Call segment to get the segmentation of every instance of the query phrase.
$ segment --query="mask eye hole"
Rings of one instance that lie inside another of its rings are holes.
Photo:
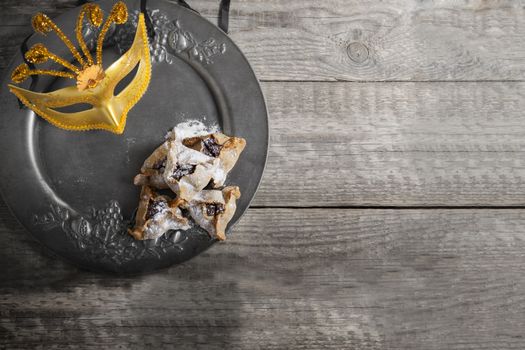
[[[133,80],[136,77],[138,70],[140,62],[139,62],[130,73],[123,78],[117,85],[114,90],[114,96],[118,96]]]
[[[68,106],[56,108],[52,108],[56,111],[62,113],[76,113],[86,111],[92,109],[93,107],[92,105],[85,103],[77,103],[79,104],[75,104]]]

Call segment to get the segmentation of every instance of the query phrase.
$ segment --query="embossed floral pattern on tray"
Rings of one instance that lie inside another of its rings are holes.
[[[100,209],[90,208],[87,215],[78,215],[71,212],[67,209],[55,204],[50,205],[50,209],[46,214],[34,216],[34,223],[46,230],[60,228],[66,236],[84,256],[87,260],[99,262],[109,262],[121,266],[127,263],[146,257],[161,258],[171,249],[183,250],[183,244],[188,238],[185,232],[177,231],[169,231],[156,240],[146,241],[137,241],[126,232],[130,222],[123,219],[120,206],[116,201],[112,201],[105,207]],[[150,49],[152,62],[174,64],[176,55],[185,59],[196,61],[204,65],[213,63],[213,58],[226,52],[226,44],[217,42],[214,38],[199,39],[191,32],[184,30],[180,21],[171,19],[166,15],[157,9],[149,12],[155,33],[154,39],[150,41]],[[115,46],[121,55],[130,48],[133,41],[140,12],[136,11],[130,13],[127,24],[117,26],[113,24],[108,32],[104,45],[108,47]],[[83,32],[87,46],[92,50],[96,45],[99,28],[93,27],[85,20]]]
[[[84,253],[88,260],[100,262],[108,261],[120,265],[142,258],[148,255],[154,258],[160,258],[170,249],[182,250],[182,244],[188,237],[179,231],[172,231],[168,232],[158,239],[149,241],[137,241],[125,232],[129,224],[123,218],[120,207],[116,201],[112,201],[105,208],[99,209],[91,208],[89,215],[83,216],[73,215],[69,210],[58,205],[51,205],[49,213],[34,216],[34,223],[48,229],[59,227],[77,248]]]
[[[215,38],[200,39],[196,38],[194,34],[184,29],[180,21],[171,19],[166,15],[157,9],[148,12],[151,17],[155,36],[152,41],[150,37],[150,50],[153,63],[160,63],[165,62],[172,65],[177,54],[191,60],[196,60],[203,64],[213,64],[213,58],[226,52],[226,44],[217,42]],[[121,55],[130,48],[133,41],[140,12],[135,11],[130,14],[127,24],[117,26],[113,25],[108,33],[105,45],[110,46],[116,46]],[[85,22],[84,29],[84,35],[87,45],[91,48],[96,45],[94,38],[98,37],[98,28],[93,27],[87,22]]]

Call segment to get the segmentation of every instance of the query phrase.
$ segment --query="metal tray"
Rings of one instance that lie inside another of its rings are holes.
[[[155,241],[136,241],[125,232],[138,203],[139,188],[131,184],[144,159],[161,143],[166,132],[178,123],[191,119],[202,120],[206,125],[218,124],[225,133],[246,138],[247,146],[236,167],[228,177],[227,184],[239,185],[242,192],[237,211],[229,227],[236,223],[248,207],[261,180],[267,157],[269,131],[266,105],[258,80],[243,54],[227,35],[213,24],[190,10],[164,0],[150,0],[148,4],[156,35],[150,45],[152,57],[152,80],[146,95],[129,113],[126,129],[123,135],[114,135],[104,131],[72,132],[55,128],[27,109],[20,109],[16,99],[8,90],[9,74],[22,60],[21,54],[16,55],[1,86],[0,101],[2,108],[0,126],[1,192],[6,203],[21,223],[34,237],[60,256],[81,267],[91,270],[130,274],[152,271],[188,260],[210,247],[215,241],[199,228],[178,232],[169,232]],[[114,30],[104,51],[105,68],[118,57],[133,36],[139,9],[139,1],[126,1],[131,15],[128,24]],[[44,37],[35,33],[27,45],[41,42],[63,57],[67,57],[67,50],[53,34]],[[79,8],[76,8],[55,19],[56,23],[72,38]],[[40,78],[36,91],[56,90],[70,83],[62,79]],[[107,14],[115,1],[103,0],[98,2]]]

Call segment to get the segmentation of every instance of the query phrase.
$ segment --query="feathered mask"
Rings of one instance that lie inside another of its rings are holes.
[[[32,69],[25,63],[17,67],[12,74],[13,83],[21,83],[32,75],[48,75],[76,80],[76,85],[46,93],[33,92],[10,84],[9,88],[26,106],[52,124],[62,129],[79,131],[95,129],[105,130],[122,135],[126,124],[127,114],[141,98],[147,89],[151,78],[151,64],[148,40],[144,14],[140,14],[132,47],[107,69],[103,69],[102,55],[104,39],[112,24],[124,24],[128,19],[128,11],[126,5],[119,1],[113,7],[105,23],[103,19],[104,15],[100,7],[95,4],[85,4],[81,10],[76,25],[75,31],[80,51],[51,19],[41,12],[33,17],[32,24],[35,31],[43,35],[54,31],[72,53],[78,66],[52,53],[43,44],[37,44],[25,53],[26,61],[32,64],[41,64],[51,60],[63,66],[66,70],[50,70]],[[92,57],[82,35],[82,27],[86,15],[90,25],[101,28],[96,47],[96,57]],[[134,78],[118,95],[114,94],[115,88],[138,64],[138,69]],[[71,106],[76,104],[89,104],[92,108],[80,112],[72,113],[59,112],[55,109]]]

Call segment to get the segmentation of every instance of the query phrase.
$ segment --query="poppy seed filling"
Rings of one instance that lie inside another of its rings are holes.
[[[223,204],[219,203],[214,203],[210,204],[206,204],[206,212],[208,216],[215,216],[224,212],[225,211],[225,207]]]
[[[155,163],[152,168],[156,170],[160,170],[161,171],[166,167],[167,157],[164,157]]]
[[[149,201],[147,210],[146,215],[146,220],[150,220],[152,218],[156,215],[165,211],[169,208],[166,202],[161,200],[156,200],[150,199]]]
[[[172,177],[178,181],[183,177],[187,175],[195,173],[196,165],[183,165],[177,164],[177,166],[172,175]]]
[[[218,144],[217,143],[215,139],[210,137],[204,140],[203,141],[203,147],[204,145],[203,153],[209,156],[214,157],[218,157],[222,148],[222,146]]]

